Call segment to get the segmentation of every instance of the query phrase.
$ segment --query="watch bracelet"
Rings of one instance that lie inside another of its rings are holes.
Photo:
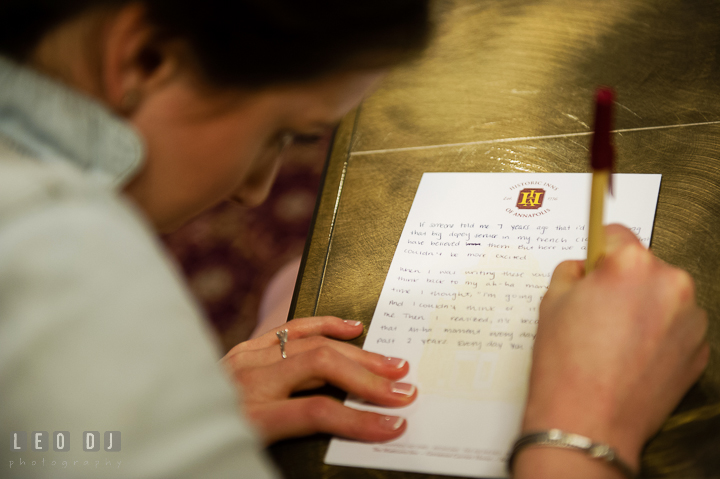
[[[512,478],[514,461],[518,453],[527,447],[532,446],[557,447],[582,452],[592,458],[601,460],[614,467],[628,479],[636,479],[637,475],[629,465],[618,457],[617,453],[609,445],[602,443],[595,443],[589,438],[579,435],[565,432],[558,429],[551,429],[544,431],[535,431],[522,435],[514,444],[507,462],[507,468]]]

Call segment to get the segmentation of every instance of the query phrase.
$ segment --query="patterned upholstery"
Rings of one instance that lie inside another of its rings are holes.
[[[326,156],[330,138],[327,134],[318,142],[293,144],[286,152],[283,165],[267,201],[257,208],[249,210],[233,203],[225,202],[206,212],[177,231],[163,237],[164,242],[179,263],[194,294],[205,310],[210,321],[220,336],[223,346],[227,350],[250,335],[257,321],[257,312],[262,293],[273,274],[287,262],[302,254],[314,207],[324,160]]]

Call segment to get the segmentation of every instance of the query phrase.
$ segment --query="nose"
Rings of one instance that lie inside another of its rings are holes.
[[[276,177],[280,167],[282,154],[275,150],[270,150],[259,157],[256,165],[233,194],[230,199],[246,207],[254,207],[260,205],[268,196]]]

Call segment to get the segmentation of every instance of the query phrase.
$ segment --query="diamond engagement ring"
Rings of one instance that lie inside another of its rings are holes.
[[[285,346],[288,340],[288,329],[282,329],[284,330],[277,331],[276,334],[280,342],[280,347],[282,358],[286,360],[287,356],[285,349]]]

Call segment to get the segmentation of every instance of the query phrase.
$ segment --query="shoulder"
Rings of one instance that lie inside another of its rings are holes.
[[[15,267],[15,273],[39,273],[34,270],[23,271],[23,266],[41,260],[49,262],[43,272],[46,277],[53,274],[52,266],[57,267],[57,271],[78,281],[91,270],[104,265],[109,279],[118,273],[129,262],[173,270],[171,265],[151,229],[139,212],[107,184],[64,162],[41,162],[3,148],[0,143],[0,262],[6,272]]]
[[[140,214],[110,188],[69,165],[59,163],[43,163],[18,155],[0,153],[0,328],[15,324],[33,334],[42,336],[47,329],[83,327],[86,333],[81,340],[88,341],[96,334],[124,331],[132,336],[132,327],[147,328],[172,321],[171,317],[180,318],[176,324],[179,330],[194,329],[201,317],[173,264]],[[81,338],[68,338],[68,342],[79,342]]]
[[[141,216],[111,189],[70,166],[47,164],[7,153],[0,156],[0,404],[0,422],[17,431],[68,431],[75,451],[80,447],[78,440],[84,430],[121,431],[123,452],[115,454],[135,478],[155,470],[174,477],[188,477],[200,468],[210,477],[221,477],[221,470],[253,471],[253,477],[270,477],[271,470],[259,452],[253,432],[237,414],[235,393],[217,364],[217,347],[179,275]],[[208,433],[216,447],[206,447]],[[8,451],[0,452],[4,460]]]
[[[64,303],[73,300],[77,309],[87,308],[95,299],[101,298],[104,306],[92,304],[96,324],[113,312],[107,307],[117,303],[127,303],[127,298],[141,298],[146,309],[150,304],[179,305],[188,310],[185,315],[195,316],[199,315],[175,268],[141,214],[109,186],[68,164],[40,162],[11,152],[0,150],[0,279],[10,277],[20,280],[0,288],[0,296],[18,303],[24,296],[29,301],[40,295],[48,305],[58,298],[56,294],[62,285]],[[146,290],[138,291],[139,286],[155,289],[154,297],[146,297]],[[129,304],[122,309],[128,313]]]
[[[59,201],[84,198],[88,201],[103,199],[113,196],[112,190],[98,179],[93,178],[64,161],[43,162],[27,156],[13,149],[6,143],[0,141],[0,224],[25,213],[34,207],[48,206]]]

